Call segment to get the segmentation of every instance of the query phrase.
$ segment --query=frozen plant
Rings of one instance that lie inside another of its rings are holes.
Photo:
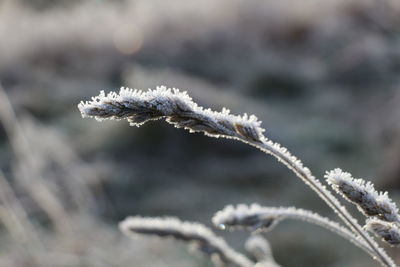
[[[344,172],[338,168],[326,173],[326,177],[327,181],[332,187],[336,191],[349,201],[355,204],[361,212],[367,216],[375,216],[382,220],[390,222],[396,222],[400,223],[400,217],[398,213],[399,211],[396,205],[388,196],[388,192],[377,192],[375,189],[373,184],[362,179],[354,179],[350,173]]]
[[[285,148],[264,136],[260,121],[253,115],[249,116],[245,114],[242,116],[232,115],[229,110],[224,108],[221,112],[212,111],[198,106],[185,92],[161,86],[154,90],[143,91],[121,88],[119,93],[112,92],[106,95],[103,91],[90,101],[82,102],[78,105],[83,117],[94,118],[101,121],[106,119],[127,120],[133,126],[139,126],[149,121],[163,119],[178,128],[183,128],[193,132],[202,132],[208,136],[234,139],[255,147],[266,153],[275,157],[293,172],[336,212],[345,225],[341,225],[321,216],[307,211],[290,208],[249,208],[239,207],[237,214],[232,207],[222,212],[214,218],[214,222],[225,219],[225,225],[241,223],[245,226],[253,225],[253,230],[260,228],[269,228],[283,219],[287,218],[298,219],[320,225],[350,240],[365,251],[383,266],[395,267],[396,265],[393,260],[378,244],[368,232],[370,230],[388,242],[388,235],[395,236],[398,232],[398,210],[386,193],[377,193],[371,184],[358,180],[354,180],[349,174],[342,172],[339,168],[326,174],[326,178],[336,192],[357,205],[367,216],[371,216],[376,220],[374,224],[369,223],[363,228],[332,193],[329,189],[324,186],[299,159],[294,156]],[[156,231],[147,233],[160,237],[169,236]],[[185,228],[176,226],[175,230],[184,236]],[[255,266],[263,266],[259,259]],[[193,239],[178,238],[189,242]],[[253,212],[252,216],[245,216]]]
[[[230,230],[245,228],[255,232],[271,231],[278,224],[282,221],[287,219],[298,220],[317,225],[329,230],[339,235],[353,243],[369,253],[370,253],[368,246],[364,243],[359,241],[353,233],[339,224],[317,214],[309,211],[292,207],[262,207],[256,203],[249,206],[241,204],[236,207],[229,205],[222,210],[217,212],[212,219],[213,225],[221,229],[232,229]]]
[[[325,176],[328,182],[336,192],[340,194],[349,201],[355,204],[360,211],[368,218],[364,228],[368,231],[373,233],[391,246],[400,246],[400,218],[399,211],[395,203],[390,198],[387,192],[377,192],[375,189],[373,184],[362,179],[354,179],[350,173],[344,172],[340,169],[337,168],[329,172],[327,172]]]
[[[186,222],[180,221],[179,219],[170,217],[160,218],[148,218],[136,216],[137,217],[129,217],[120,223],[120,228],[126,235],[149,235],[163,237],[168,237],[186,242],[192,245],[196,249],[202,252],[211,258],[214,263],[219,266],[227,266],[248,267],[255,266],[253,262],[231,248],[227,244],[223,239],[218,237],[208,228],[198,223]]]
[[[369,231],[374,233],[384,241],[395,247],[400,247],[400,229],[398,224],[383,221],[378,219],[375,219],[371,218],[373,219],[368,219],[365,228]]]

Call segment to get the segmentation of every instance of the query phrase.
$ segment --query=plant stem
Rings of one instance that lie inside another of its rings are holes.
[[[354,217],[352,217],[345,207],[341,205],[335,197],[312,175],[308,168],[294,162],[293,158],[288,152],[284,152],[273,145],[275,144],[267,139],[259,141],[246,140],[242,138],[236,138],[239,140],[255,147],[264,152],[273,156],[280,162],[281,162],[291,170],[313,190],[333,209],[348,227],[369,245],[374,254],[370,253],[373,258],[378,261],[384,266],[392,267],[396,267],[396,265],[390,257],[386,253],[372,238],[369,234],[365,232]]]

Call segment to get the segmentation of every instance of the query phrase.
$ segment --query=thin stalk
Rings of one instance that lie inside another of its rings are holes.
[[[307,210],[294,208],[295,207],[266,207],[255,204],[248,206],[244,204],[240,204],[235,207],[231,205],[226,206],[225,208],[217,212],[212,219],[214,226],[219,228],[232,230],[245,228],[253,232],[265,232],[270,231],[283,221],[289,219],[302,221],[314,224],[324,228],[345,238],[371,255],[375,253],[366,242],[361,242],[357,235],[355,234],[346,227],[341,226],[340,224],[318,214]]]
[[[287,151],[283,152],[281,148],[274,146],[274,143],[267,139],[259,141],[251,141],[241,138],[236,138],[238,140],[251,145],[268,154],[273,156],[291,170],[317,193],[338,215],[346,225],[351,228],[353,232],[354,232],[368,244],[374,253],[369,253],[374,259],[379,261],[383,266],[396,267],[396,265],[390,257],[386,253],[363,229],[358,223],[354,217],[352,217],[345,207],[339,204],[339,201],[312,175],[308,168],[302,166],[302,163],[298,164],[294,161],[292,156]]]

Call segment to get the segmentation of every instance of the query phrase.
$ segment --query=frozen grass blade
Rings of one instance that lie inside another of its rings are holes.
[[[387,222],[377,219],[371,218],[373,219],[368,219],[365,228],[369,231],[373,233],[387,243],[394,247],[400,247],[400,228],[398,224],[397,223]]]
[[[217,212],[212,219],[214,225],[219,228],[224,229],[240,229],[244,228],[256,232],[269,231],[282,221],[287,219],[303,221],[317,225],[343,237],[359,247],[368,253],[373,253],[366,243],[358,239],[351,231],[335,222],[332,221],[315,213],[303,209],[299,209],[292,207],[282,207],[278,208],[272,207],[263,207],[257,204],[253,204],[249,206],[242,204],[235,207],[231,205],[227,206],[222,210]]]
[[[260,127],[260,123],[254,115],[249,116],[246,114],[239,116],[231,115],[229,109],[224,109],[220,112],[211,111],[198,106],[185,92],[181,92],[177,89],[170,89],[162,86],[154,90],[149,90],[145,92],[125,88],[121,88],[119,94],[112,92],[107,95],[102,91],[99,96],[93,97],[92,101],[86,102],[82,102],[78,105],[83,117],[91,117],[100,121],[107,119],[127,119],[132,126],[139,126],[148,121],[165,118],[170,123],[179,128],[184,128],[192,132],[204,132],[206,135],[215,137],[242,138],[255,141],[260,139],[264,130]]]
[[[362,179],[354,179],[350,173],[341,171],[343,170],[338,168],[328,172],[325,176],[328,182],[337,193],[342,195],[346,199],[351,202],[354,203],[361,212],[368,217],[372,216],[388,222],[400,222],[400,217],[398,213],[399,211],[396,205],[388,196],[388,192],[377,192],[375,189],[373,184]]]
[[[143,235],[155,236],[162,238],[171,238],[185,242],[193,246],[198,250],[209,256],[212,261],[220,266],[239,267],[249,267],[254,266],[254,263],[241,254],[233,250],[222,238],[218,237],[209,229],[203,225],[198,223],[180,221],[179,219],[170,217],[159,218],[157,217],[138,217],[129,217],[120,223],[120,228],[122,232],[131,237]]]

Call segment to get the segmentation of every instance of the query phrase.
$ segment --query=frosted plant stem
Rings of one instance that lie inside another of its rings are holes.
[[[283,221],[289,219],[302,221],[317,225],[337,234],[346,239],[370,254],[374,254],[374,252],[367,243],[360,239],[351,231],[347,228],[340,225],[340,224],[318,214],[307,210],[294,208],[295,207],[264,207],[255,203],[249,206],[244,204],[240,204],[235,207],[231,205],[226,206],[225,208],[217,212],[212,219],[213,225],[221,229],[228,229],[232,230],[245,228],[253,232],[265,232],[270,231]]]
[[[234,267],[253,267],[255,263],[250,260],[245,256],[231,248],[223,239],[217,236],[208,228],[201,224],[187,221],[182,221],[174,217],[146,217],[136,216],[127,218],[119,224],[120,230],[125,234],[132,237],[143,235],[152,236],[157,236],[161,238],[171,238],[182,241],[188,244],[207,255],[217,266]]]
[[[255,147],[264,152],[273,156],[291,170],[313,190],[334,210],[347,226],[368,244],[373,252],[368,252],[372,257],[380,262],[384,266],[396,267],[396,265],[393,261],[379,245],[372,239],[370,235],[363,230],[354,217],[352,217],[345,207],[341,205],[337,199],[312,175],[308,168],[303,166],[301,162],[294,157],[284,148],[266,138],[264,140],[258,141],[247,140],[242,138],[236,138],[239,140]]]
[[[268,154],[271,154],[291,170],[322,198],[339,216],[356,235],[359,239],[360,244],[366,243],[372,251],[370,255],[384,266],[395,267],[395,263],[386,253],[358,223],[331,193],[328,189],[324,186],[313,176],[308,168],[303,166],[302,162],[290,154],[287,149],[269,140],[263,135],[264,129],[260,127],[261,123],[254,115],[249,116],[245,114],[241,116],[232,115],[229,110],[225,108],[218,112],[198,106],[186,92],[182,92],[175,88],[171,89],[161,86],[154,90],[143,91],[121,88],[119,94],[112,92],[107,95],[102,91],[98,96],[93,97],[91,101],[82,102],[78,105],[83,117],[90,117],[98,120],[113,119],[119,120],[127,119],[131,126],[140,126],[149,121],[163,119],[178,128],[183,128],[193,132],[201,132],[210,137],[220,137],[238,140],[253,146]]]

